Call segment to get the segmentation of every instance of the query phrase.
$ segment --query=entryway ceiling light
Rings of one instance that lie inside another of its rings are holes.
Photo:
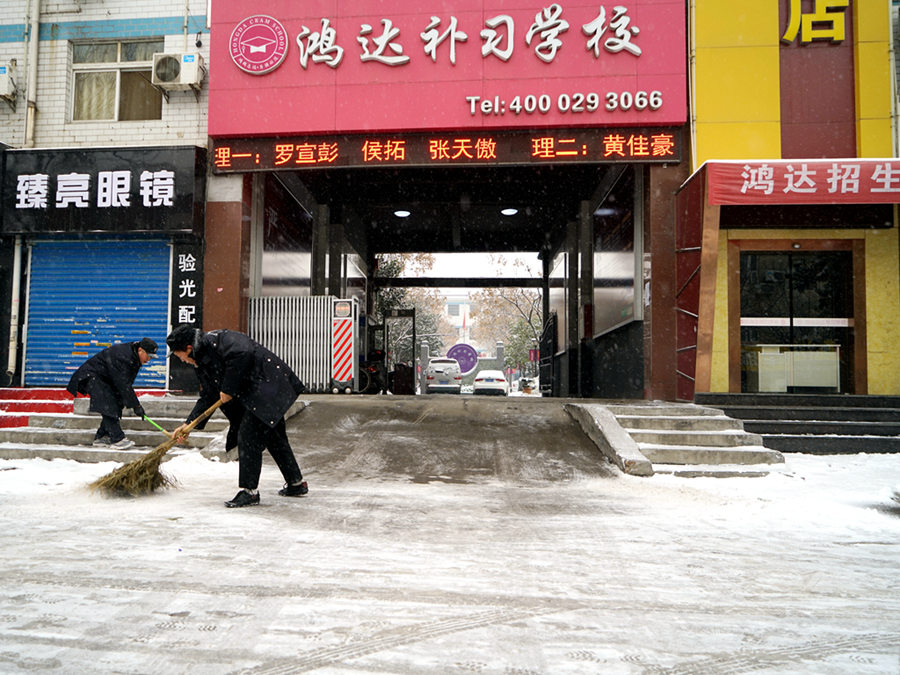
[[[410,216],[411,212],[407,210],[399,209],[394,212],[394,215],[400,218],[406,218]]]
[[[505,216],[512,216],[517,214],[518,213],[518,209],[514,208],[505,208],[501,210],[501,214]]]

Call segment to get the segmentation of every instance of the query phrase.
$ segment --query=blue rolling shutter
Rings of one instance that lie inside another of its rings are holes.
[[[170,263],[170,247],[166,241],[69,241],[65,242],[34,242],[31,253],[25,358],[25,384],[31,386],[65,386],[73,373],[88,357],[115,343],[136,341],[145,336],[154,339],[160,347],[158,356],[142,368],[135,382],[135,388],[166,388],[165,340],[168,322]]]

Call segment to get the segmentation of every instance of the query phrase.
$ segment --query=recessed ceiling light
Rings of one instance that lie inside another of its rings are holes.
[[[505,216],[512,216],[517,214],[518,213],[518,209],[514,208],[506,208],[501,210],[501,214]]]
[[[411,212],[407,210],[395,210],[394,215],[400,218],[406,218],[410,216]]]

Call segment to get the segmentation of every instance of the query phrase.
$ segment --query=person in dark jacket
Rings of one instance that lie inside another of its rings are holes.
[[[135,415],[143,419],[145,412],[133,390],[133,383],[141,367],[157,353],[157,343],[146,336],[139,341],[117,344],[104,349],[88,359],[75,371],[70,379],[67,389],[72,395],[85,394],[90,396],[90,411],[100,413],[102,418],[93,442],[94,446],[110,446],[117,449],[126,449],[134,446],[134,442],[126,438],[119,421],[124,407],[132,408]]]
[[[239,464],[239,493],[224,504],[230,508],[260,504],[258,488],[262,465],[262,451],[267,448],[286,481],[278,495],[296,497],[308,494],[308,488],[287,437],[284,416],[305,387],[286,363],[272,352],[242,333],[229,330],[216,330],[205,333],[190,326],[178,326],[167,338],[167,344],[175,357],[195,367],[201,387],[200,397],[185,422],[172,433],[176,437],[185,437],[184,428],[218,400],[222,400],[222,408],[230,423],[227,446],[237,441]],[[196,428],[201,428],[206,424],[204,419]]]

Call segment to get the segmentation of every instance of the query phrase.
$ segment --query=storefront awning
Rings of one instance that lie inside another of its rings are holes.
[[[707,202],[712,205],[876,204],[889,204],[900,203],[900,161],[896,158],[874,159],[849,158],[843,159],[730,160],[713,160],[704,162],[680,188],[705,181]]]

